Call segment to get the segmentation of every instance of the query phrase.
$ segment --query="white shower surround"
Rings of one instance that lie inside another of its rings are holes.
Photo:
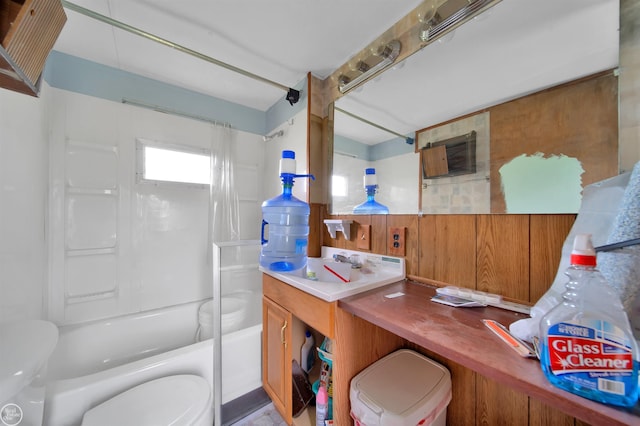
[[[153,185],[140,190],[135,185],[135,137],[143,137],[162,142],[176,142],[209,147],[211,124],[155,112],[106,100],[53,88],[44,83],[41,98],[35,99],[10,92],[0,92],[0,127],[3,132],[0,148],[3,169],[1,201],[15,207],[3,210],[2,233],[7,236],[2,245],[0,288],[4,297],[0,301],[0,322],[31,318],[48,318],[64,328],[110,321],[167,307],[169,312],[176,305],[185,305],[211,297],[209,251],[206,235],[207,197],[180,194],[176,188],[165,188],[164,192],[176,197],[168,201],[156,196]],[[278,143],[266,146],[260,135],[237,131],[236,148],[239,153],[236,170],[240,203],[241,239],[255,239],[259,235],[261,219],[260,207],[267,187],[265,162],[273,156],[279,157],[281,144],[296,151],[300,159],[306,159],[306,109],[282,125],[285,133]],[[131,365],[176,365],[209,364],[213,345],[202,342],[176,348],[171,341],[170,346],[152,356],[103,371],[65,380],[56,380],[50,384],[60,397],[67,385],[79,384],[74,392],[85,393],[83,379],[90,376],[94,390],[119,392]],[[174,228],[202,219],[202,229],[175,233],[179,238],[169,241],[161,222],[150,220],[141,207],[153,205],[176,207]],[[84,250],[87,258],[105,255],[112,257],[109,280],[104,279],[103,271],[88,265],[69,268],[66,259],[79,260],[79,256],[68,256],[65,247],[68,242],[77,249]],[[88,232],[83,236],[67,234],[66,222],[71,202],[82,191],[100,202],[85,203],[84,218],[71,225],[81,225]],[[64,165],[75,148],[90,153],[83,158],[100,157],[93,170],[74,169],[70,174]],[[259,346],[260,325],[223,336],[225,346],[239,344],[233,352],[244,351],[241,335],[248,332]],[[249,361],[237,356],[226,362],[225,366],[251,375],[251,368],[260,368],[260,359]],[[105,200],[118,216],[100,223],[99,219],[104,212],[97,206]],[[223,389],[228,398],[240,396],[247,391],[238,384]],[[95,297],[105,282],[113,285],[113,291],[105,297]],[[71,351],[90,345],[92,341],[72,339]],[[87,291],[68,304],[69,289]],[[185,244],[203,247],[197,254],[182,249]],[[173,374],[176,370],[157,371],[159,376]],[[32,119],[27,127],[24,122],[25,115]],[[69,187],[71,197],[61,197]],[[91,173],[110,169],[106,175]],[[144,253],[141,242],[152,250]],[[104,245],[95,247],[95,240]]]
[[[52,101],[57,105],[51,114],[51,175],[49,228],[50,242],[50,278],[48,297],[49,318],[58,324],[72,324],[200,300],[212,296],[208,262],[209,242],[207,238],[209,191],[205,188],[166,185],[138,184],[135,180],[135,139],[139,138],[172,144],[184,144],[197,148],[209,149],[215,133],[211,124],[56,89],[50,89]],[[306,158],[306,145],[300,143],[300,133],[306,131],[306,110],[282,126],[286,133],[273,144],[265,144],[261,136],[235,130],[236,183],[239,200],[241,239],[258,239],[261,219],[260,207],[270,180],[263,178],[273,165],[266,166],[266,159],[278,154],[280,144],[292,140],[300,158]],[[91,159],[91,166],[82,168],[85,159]]]

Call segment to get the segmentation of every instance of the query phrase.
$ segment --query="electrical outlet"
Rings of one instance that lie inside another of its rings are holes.
[[[357,229],[356,240],[356,244],[358,249],[366,250],[370,250],[371,246],[370,235],[371,225],[363,225],[359,224]]]
[[[405,256],[406,252],[405,240],[406,236],[406,227],[389,227],[388,238],[388,254],[396,256]]]

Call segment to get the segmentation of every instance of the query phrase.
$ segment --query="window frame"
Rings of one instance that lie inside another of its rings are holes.
[[[136,183],[141,184],[149,184],[159,186],[169,186],[190,187],[204,189],[209,189],[210,183],[189,182],[168,180],[150,179],[145,177],[146,171],[146,153],[145,149],[148,147],[181,153],[201,155],[209,158],[209,173],[211,179],[211,152],[209,149],[179,144],[162,142],[152,140],[143,138],[136,138]]]

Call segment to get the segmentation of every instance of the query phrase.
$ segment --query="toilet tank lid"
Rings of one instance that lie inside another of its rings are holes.
[[[83,418],[82,426],[104,426],[108,425],[139,426],[166,424],[190,424],[201,416],[205,410],[210,409],[211,397],[211,391],[209,383],[203,378],[195,375],[175,375],[161,378],[144,383],[126,391],[87,411]]]

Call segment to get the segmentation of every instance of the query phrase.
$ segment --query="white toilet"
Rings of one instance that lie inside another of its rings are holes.
[[[194,375],[174,375],[157,379],[141,384],[122,393],[87,411],[83,417],[82,426],[110,426],[115,425],[126,426],[187,425],[191,426],[212,425],[213,421],[212,396],[208,382],[204,378]]]

